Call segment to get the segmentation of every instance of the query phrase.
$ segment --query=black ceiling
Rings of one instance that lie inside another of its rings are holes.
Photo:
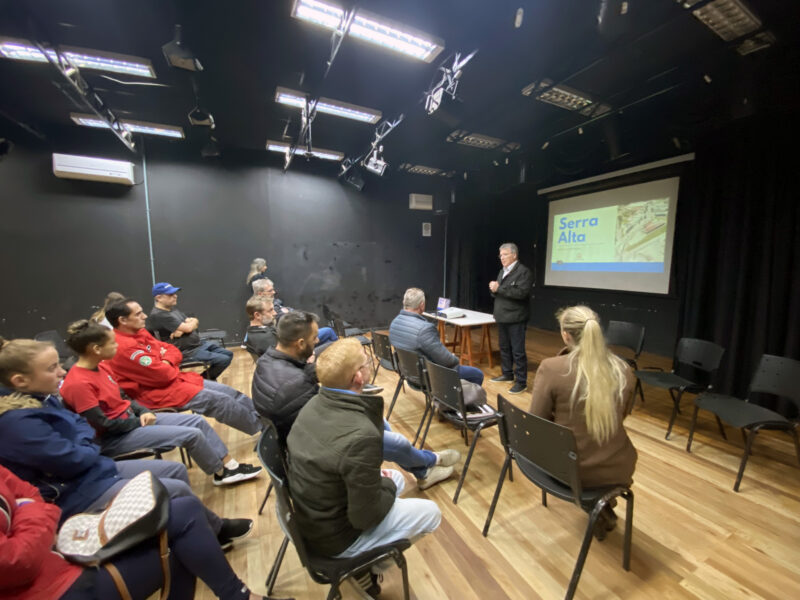
[[[532,156],[548,140],[551,154],[570,149],[566,160],[580,161],[601,146],[606,160],[622,159],[643,144],[663,146],[674,153],[688,149],[699,132],[754,111],[788,112],[797,109],[798,3],[793,0],[745,0],[778,40],[773,47],[742,57],[674,0],[631,0],[616,32],[600,34],[597,17],[600,0],[402,0],[364,0],[359,6],[441,38],[446,50],[430,65],[346,37],[327,77],[322,78],[331,47],[330,32],[290,17],[292,0],[180,1],[154,0],[35,0],[22,3],[0,0],[0,36],[29,38],[35,34],[44,42],[140,56],[152,60],[161,87],[121,85],[88,70],[82,73],[106,104],[121,117],[183,126],[188,140],[173,143],[200,146],[208,129],[190,126],[186,115],[195,104],[190,73],[167,66],[160,47],[172,38],[175,23],[182,24],[184,43],[200,58],[205,70],[196,75],[202,105],[213,113],[221,146],[262,150],[267,139],[280,139],[289,118],[291,135],[298,129],[298,110],[274,103],[275,88],[279,85],[377,109],[388,119],[405,113],[405,121],[385,139],[385,156],[393,167],[406,162],[459,171],[482,168],[505,156],[498,150],[488,151],[447,142],[445,137],[456,128],[521,143],[518,154]],[[0,116],[46,135],[70,125],[69,112],[82,111],[57,89],[62,83],[53,66],[0,59]],[[426,116],[421,102],[440,61],[455,53],[475,50],[479,53],[465,68],[459,89],[461,104],[444,119]],[[520,94],[523,87],[542,77],[567,84],[607,103],[616,112],[596,121]],[[356,156],[368,149],[375,126],[319,114],[312,126],[314,145]],[[70,130],[75,137],[98,134],[75,126]],[[524,8],[523,26],[514,28],[515,13]]]

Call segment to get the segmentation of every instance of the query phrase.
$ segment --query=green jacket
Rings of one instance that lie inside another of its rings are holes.
[[[344,551],[365,531],[379,524],[389,512],[395,500],[396,486],[392,480],[381,475],[383,447],[383,400],[380,396],[358,395],[322,388],[300,411],[291,429],[287,442],[289,461],[288,479],[301,533],[310,550],[323,556],[334,556]]]

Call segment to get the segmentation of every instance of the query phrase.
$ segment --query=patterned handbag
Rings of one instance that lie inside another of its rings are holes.
[[[169,495],[162,483],[146,470],[130,480],[117,494],[107,507],[101,512],[92,514],[82,513],[72,516],[64,522],[59,531],[56,546],[58,551],[70,561],[88,566],[102,565],[106,568],[114,581],[123,600],[131,598],[121,575],[114,565],[108,561],[117,555],[149,539],[159,536],[159,548],[164,576],[161,598],[166,598],[170,587],[169,562],[166,528],[169,512]]]

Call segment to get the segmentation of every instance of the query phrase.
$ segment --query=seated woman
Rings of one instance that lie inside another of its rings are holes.
[[[90,320],[103,326],[109,330],[113,329],[105,314],[106,309],[112,304],[121,300],[126,299],[124,295],[118,292],[113,291],[108,293],[104,301],[103,307],[101,308],[91,315]]]
[[[596,312],[585,306],[574,306],[559,311],[556,316],[560,324],[562,338],[566,346],[557,356],[542,361],[535,375],[530,412],[571,429],[576,437],[582,486],[588,488],[631,484],[637,458],[637,453],[621,423],[632,407],[635,379],[629,366],[607,348]],[[601,540],[616,526],[616,516],[611,506],[605,506],[595,529],[595,536]]]
[[[53,543],[61,511],[57,506],[44,502],[37,489],[0,465],[0,599],[35,600],[44,598],[66,600],[87,600],[120,598],[116,587],[106,569],[84,567],[72,564],[52,550]],[[200,577],[218,598],[234,600],[256,600],[268,597],[253,594],[234,573],[204,515],[202,505],[196,497],[184,497],[170,500],[170,511],[167,529],[170,550],[169,561],[171,582],[169,600],[189,600],[194,598],[196,577]],[[145,600],[160,588],[164,580],[157,544],[144,543],[112,559],[112,563],[119,571],[133,599]]]
[[[218,486],[240,482],[257,477],[262,468],[239,462],[231,457],[225,445],[203,416],[191,414],[169,413],[155,414],[128,397],[118,386],[106,362],[116,354],[117,344],[114,333],[97,323],[81,319],[69,325],[67,343],[80,357],[67,374],[60,391],[66,405],[87,420],[95,429],[103,454],[113,457],[136,450],[169,446],[183,446],[202,470],[213,477],[213,483]]]

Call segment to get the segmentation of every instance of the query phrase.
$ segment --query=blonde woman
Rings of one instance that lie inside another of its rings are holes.
[[[587,306],[574,306],[559,311],[556,316],[559,322],[562,338],[566,346],[557,356],[542,361],[535,376],[530,412],[570,428],[576,437],[582,486],[589,488],[620,484],[630,486],[638,455],[621,423],[632,407],[635,379],[628,365],[607,348],[597,314]],[[607,506],[594,532],[600,540],[616,525],[616,517],[612,508]]]
[[[264,258],[255,258],[251,263],[249,272],[246,280],[246,284],[249,288],[255,280],[266,278],[267,263]]]

